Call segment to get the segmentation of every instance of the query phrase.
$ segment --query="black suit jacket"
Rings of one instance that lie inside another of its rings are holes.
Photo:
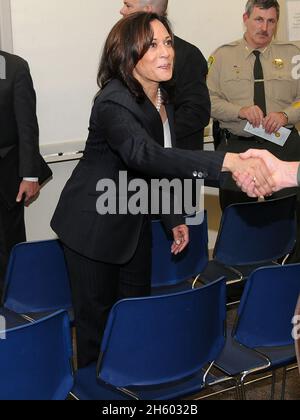
[[[182,149],[197,150],[203,149],[204,129],[210,123],[211,108],[211,104],[208,90],[206,82],[208,71],[207,63],[204,57],[198,48],[191,44],[175,36],[175,50],[176,56],[174,74],[174,79],[176,84],[175,95],[175,123],[177,147]]]
[[[36,113],[36,97],[28,65],[26,61],[17,56],[0,51],[1,62],[5,61],[5,79],[1,71],[0,80],[0,156],[3,157],[9,152],[11,148],[18,146],[19,150],[19,177],[39,177],[40,173],[39,146],[39,131]]]
[[[224,153],[194,152],[163,148],[163,129],[161,119],[154,106],[147,100],[140,105],[121,82],[114,80],[101,92],[94,105],[90,121],[90,132],[83,158],[75,170],[65,187],[51,223],[53,229],[67,246],[81,254],[92,259],[113,264],[125,264],[132,258],[137,247],[143,221],[146,216],[115,214],[99,215],[96,210],[96,203],[100,193],[96,193],[96,186],[100,179],[113,179],[118,186],[119,171],[128,171],[128,179],[141,178],[148,181],[152,178],[199,178],[218,179],[224,158]],[[172,108],[168,106],[168,113],[172,131]],[[173,215],[169,226],[172,227]]]
[[[0,51],[0,197],[1,203],[10,209],[16,205],[16,199],[21,179],[25,177],[32,178],[39,178],[41,184],[52,175],[51,171],[42,158],[39,153],[39,131],[36,113],[36,97],[28,65],[26,61],[17,56]]]

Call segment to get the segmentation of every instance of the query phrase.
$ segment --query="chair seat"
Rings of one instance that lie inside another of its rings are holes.
[[[57,311],[47,311],[45,312],[34,312],[26,313],[22,314],[23,317],[27,317],[30,320],[36,321],[43,318],[44,317],[52,314],[56,312]],[[66,311],[68,314],[70,320],[70,324],[72,328],[74,325],[75,320],[74,317],[74,313],[73,309],[71,310],[66,310]]]
[[[219,358],[215,361],[215,366],[227,375],[230,376],[236,376],[243,372],[252,371],[257,369],[261,372],[270,367],[268,359],[254,350],[245,347],[239,344],[232,336],[232,331],[229,329],[227,333],[227,337],[225,346]]]
[[[92,364],[85,368],[79,369],[76,373],[74,379],[74,386],[71,392],[74,396],[80,400],[97,400],[101,401],[105,400],[109,401],[114,400],[129,400],[132,399],[123,394],[119,391],[104,383],[102,383],[97,380],[96,369],[96,364]]]
[[[267,370],[270,364],[272,365],[272,369],[277,369],[286,365],[296,363],[296,357],[295,346],[293,345],[281,347],[262,347],[254,349],[251,349],[241,345],[232,337],[232,330],[228,328],[226,343],[224,348],[220,356],[215,363],[215,366],[229,376],[235,376],[244,371],[249,371],[255,369],[259,369],[260,372],[264,370],[264,365]]]
[[[296,347],[293,345],[282,347],[265,347],[254,349],[266,356],[270,361],[274,369],[277,369],[290,364],[296,363],[296,355],[295,348]]]
[[[216,260],[211,260],[202,274],[199,281],[203,284],[207,285],[219,278],[221,276],[226,277],[227,287],[227,297],[228,303],[233,301],[234,302],[240,300],[242,294],[244,289],[245,283],[252,272],[263,265],[261,264],[250,265],[240,266],[232,266],[232,269]],[[264,265],[269,266],[274,266],[279,265],[273,261],[264,263]],[[241,274],[242,280],[239,276],[235,271],[239,272]]]
[[[97,379],[96,374],[96,364],[92,364],[86,368],[78,370],[75,375],[75,383],[72,392],[73,395],[80,400],[129,400],[133,399],[146,400],[171,400],[180,399],[194,395],[200,392],[204,387],[203,379],[204,375],[203,371],[184,380],[173,384],[161,385],[153,387],[130,387],[126,389],[138,398],[131,398],[121,391]]]
[[[29,323],[29,321],[24,318],[19,314],[17,314],[1,306],[0,311],[0,317],[3,317],[5,320],[6,326],[5,324],[6,329],[14,328],[25,325]]]
[[[201,275],[201,283],[208,284],[214,281],[220,277],[220,275],[226,277],[227,282],[232,282],[230,281],[238,280],[238,275],[232,270],[227,266],[223,264],[216,260],[210,260],[206,268]],[[245,280],[249,277],[252,272],[259,268],[263,266],[274,266],[279,265],[272,261],[270,262],[266,262],[262,264],[239,266],[238,265],[232,266],[232,268],[242,274],[243,280]]]

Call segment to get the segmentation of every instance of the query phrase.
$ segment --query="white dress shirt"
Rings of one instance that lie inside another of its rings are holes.
[[[164,147],[167,148],[172,148],[172,144],[171,135],[170,127],[168,119],[167,119],[163,125],[164,131]]]

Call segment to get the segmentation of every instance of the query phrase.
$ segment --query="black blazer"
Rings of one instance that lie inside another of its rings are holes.
[[[2,70],[0,76],[0,155],[2,158],[14,147],[18,146],[19,150],[19,175],[21,178],[26,177],[39,177],[40,173],[39,140],[39,131],[36,113],[36,97],[28,65],[26,61],[17,56],[0,51],[1,67],[5,62],[5,78]]]
[[[203,149],[204,129],[210,123],[211,109],[211,105],[209,93],[206,82],[208,71],[207,63],[204,57],[198,48],[191,44],[175,36],[175,51],[176,57],[175,61],[174,78],[176,86],[175,93],[175,126],[177,143],[177,147],[184,149],[195,150]]]
[[[161,119],[154,106],[147,100],[140,105],[121,82],[114,80],[107,85],[95,102],[90,121],[89,135],[84,155],[65,187],[51,223],[53,229],[67,246],[81,254],[92,259],[113,264],[125,264],[132,258],[137,247],[143,221],[146,216],[140,215],[99,215],[96,210],[96,202],[99,196],[95,189],[99,180],[110,179],[118,183],[119,171],[128,171],[128,179],[139,178],[148,180],[152,178],[202,178],[215,179],[219,177],[225,153],[194,152],[163,148],[163,129]],[[172,131],[172,108],[167,106]],[[177,226],[172,221],[172,215],[170,227]]]

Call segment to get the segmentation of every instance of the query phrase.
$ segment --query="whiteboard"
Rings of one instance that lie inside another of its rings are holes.
[[[30,65],[38,100],[38,114],[40,129],[40,145],[52,145],[52,151],[64,144],[64,150],[68,149],[68,145],[84,141],[87,137],[90,112],[94,95],[97,91],[96,78],[101,49],[109,31],[115,22],[120,18],[119,11],[122,5],[122,0],[11,0],[13,52],[27,59]],[[243,32],[242,16],[246,0],[232,0],[224,2],[217,0],[206,1],[200,0],[169,0],[169,16],[176,34],[198,46],[207,58],[219,45],[242,37]]]
[[[287,15],[288,23],[287,21],[288,33],[288,37],[289,41],[300,41],[300,1],[298,0],[288,0],[287,3]]]

